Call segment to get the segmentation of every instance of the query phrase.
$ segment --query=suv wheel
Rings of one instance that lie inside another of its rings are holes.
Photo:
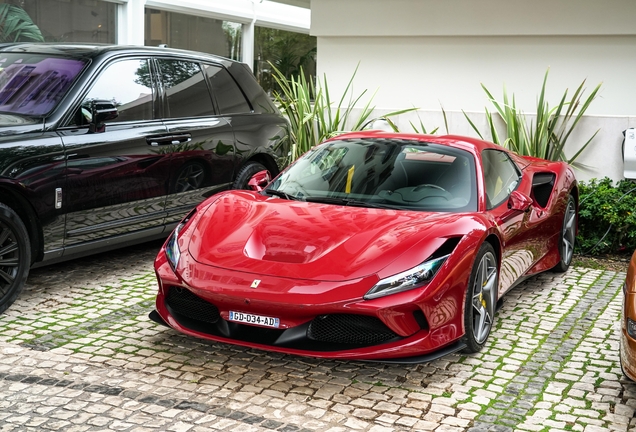
[[[19,216],[9,207],[4,204],[0,203],[0,313],[2,313],[15,301],[22,290],[27,278],[30,266],[31,256],[29,237],[26,229]]]
[[[251,178],[257,173],[268,169],[260,163],[253,161],[251,161],[246,163],[240,170],[235,180],[233,185],[233,189],[242,189],[244,190],[251,189],[248,184]]]

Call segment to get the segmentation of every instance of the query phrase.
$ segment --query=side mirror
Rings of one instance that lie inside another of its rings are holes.
[[[518,191],[513,191],[510,196],[508,202],[508,207],[509,209],[518,211],[525,212],[529,210],[533,202],[531,198],[524,194]]]
[[[118,109],[112,101],[104,100],[95,100],[91,102],[90,108],[92,117],[92,119],[89,130],[92,133],[104,132],[105,128],[104,122],[112,120],[118,117]]]
[[[252,176],[248,182],[248,185],[251,190],[257,191],[261,191],[269,184],[271,180],[271,176],[268,170],[263,170],[256,173]]]

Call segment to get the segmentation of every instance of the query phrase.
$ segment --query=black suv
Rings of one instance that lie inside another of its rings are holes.
[[[273,176],[279,172],[287,155],[286,122],[256,81],[246,65],[215,56],[165,48],[85,45],[11,44],[0,48],[0,314],[14,302],[25,283],[29,268],[166,236],[187,211],[210,195],[227,188],[247,188],[255,173],[263,181],[266,170]]]

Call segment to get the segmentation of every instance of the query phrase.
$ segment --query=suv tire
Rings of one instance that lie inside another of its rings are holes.
[[[29,236],[27,231],[22,221],[15,211],[6,205],[0,202],[0,314],[4,312],[17,299],[25,284],[29,271],[31,260],[31,254]]]

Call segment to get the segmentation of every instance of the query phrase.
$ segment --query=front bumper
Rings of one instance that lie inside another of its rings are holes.
[[[625,375],[634,381],[636,381],[636,339],[629,335],[627,329],[627,320],[628,318],[636,322],[636,292],[627,292],[625,289],[624,293],[623,304],[623,312],[621,320],[620,345],[620,355],[622,368]]]
[[[462,348],[459,340],[463,334],[463,299],[468,276],[462,281],[451,273],[441,274],[436,285],[371,300],[363,300],[362,295],[378,280],[375,276],[337,283],[287,279],[226,270],[196,263],[187,252],[183,253],[178,275],[172,270],[162,249],[156,260],[155,267],[159,284],[156,306],[157,315],[169,326],[185,334],[211,340],[278,352],[315,357],[370,360],[393,359],[401,363],[428,361]],[[230,311],[246,313],[279,318],[279,327],[273,328],[237,323],[229,320]],[[250,288],[255,280],[259,280],[258,288]]]

